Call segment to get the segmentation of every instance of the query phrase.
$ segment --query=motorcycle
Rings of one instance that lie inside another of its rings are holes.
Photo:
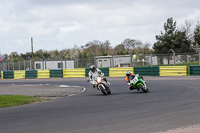
[[[130,78],[130,83],[127,84],[131,86],[130,88],[131,90],[136,89],[139,91],[141,90],[146,93],[149,91],[147,86],[146,81],[142,80],[144,79],[142,78],[137,74],[136,75],[132,75]]]
[[[87,80],[87,82],[89,82],[94,85],[94,86],[98,91],[104,93],[102,94],[107,95],[111,94],[111,92],[109,88],[110,83],[106,82],[105,79],[104,81],[102,76],[96,76],[98,77],[93,77],[93,80]]]

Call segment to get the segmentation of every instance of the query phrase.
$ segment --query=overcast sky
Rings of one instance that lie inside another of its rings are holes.
[[[34,52],[40,49],[49,51],[52,50],[59,50],[71,48],[75,45],[81,46],[86,44],[87,42],[95,40],[104,41],[109,40],[113,47],[121,43],[126,38],[134,39],[142,41],[143,43],[148,42],[153,45],[156,40],[155,36],[160,34],[163,30],[163,26],[167,19],[171,17],[177,22],[177,26],[184,24],[185,20],[192,20],[195,26],[200,19],[200,0],[0,0],[0,54],[9,54],[15,51],[21,53],[31,52],[31,37],[33,38]]]

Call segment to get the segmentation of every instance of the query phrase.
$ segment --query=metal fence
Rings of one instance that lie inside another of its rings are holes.
[[[130,55],[106,56],[96,57],[95,60],[94,65],[95,63],[97,67],[118,67],[118,66],[122,67],[139,66],[149,66],[168,65],[174,65],[186,63],[196,62],[194,63],[200,65],[200,52],[198,53],[178,53],[160,54],[146,54]]]
[[[115,67],[122,66],[120,67],[135,66],[146,66],[167,65],[175,65],[183,63],[195,62],[199,62],[198,65],[200,65],[200,52],[197,53],[179,53],[159,54],[141,54],[133,56],[134,55],[123,55],[103,56],[96,56],[88,58],[76,58],[72,60],[70,69],[71,68],[87,68],[91,65],[93,64],[97,66],[98,67]],[[22,61],[13,62],[1,61],[0,64],[0,71],[19,70],[36,70],[37,68],[36,61],[26,60]],[[40,61],[43,66],[39,69],[48,69],[53,67],[47,65],[56,65],[55,69],[66,69],[70,68],[67,65],[67,61],[71,61],[69,60],[61,59],[59,60],[54,60],[55,62],[54,63],[56,64],[48,64],[47,61],[49,60],[40,60]]]
[[[178,53],[162,54],[155,54],[155,55],[153,54],[145,56],[145,60],[144,60],[147,65],[149,61],[149,65],[169,65],[171,64],[175,66],[175,65],[185,63],[199,62],[198,64],[200,65],[199,63],[200,63],[200,52],[198,53]]]
[[[12,62],[4,61],[3,63],[3,60],[0,64],[0,70],[2,71],[17,70],[30,70],[30,61],[26,60],[22,61]]]

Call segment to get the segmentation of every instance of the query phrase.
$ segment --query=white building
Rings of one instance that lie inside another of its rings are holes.
[[[119,66],[123,64],[126,64],[128,68],[128,66],[130,66],[131,59],[130,55],[119,55],[117,56],[98,56],[94,59],[96,59],[96,66],[99,67],[108,67]],[[126,67],[125,65],[124,67]]]
[[[39,61],[34,61],[34,66],[35,70],[39,70],[52,69],[74,69],[74,65],[75,67],[74,62],[75,64],[74,60],[61,60],[63,61],[59,60],[48,60],[44,61],[46,60],[42,61],[41,60]]]

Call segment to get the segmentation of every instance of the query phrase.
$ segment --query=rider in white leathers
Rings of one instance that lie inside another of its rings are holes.
[[[89,79],[91,81],[93,81],[95,79],[92,79],[98,76],[98,75],[102,77],[105,75],[103,74],[105,73],[101,72],[101,70],[97,68],[93,65],[91,67],[90,65]],[[108,80],[105,78],[102,79],[109,85],[110,85],[110,83],[106,81]],[[94,89],[95,88],[95,84],[93,84]],[[91,83],[93,82],[89,82]]]

